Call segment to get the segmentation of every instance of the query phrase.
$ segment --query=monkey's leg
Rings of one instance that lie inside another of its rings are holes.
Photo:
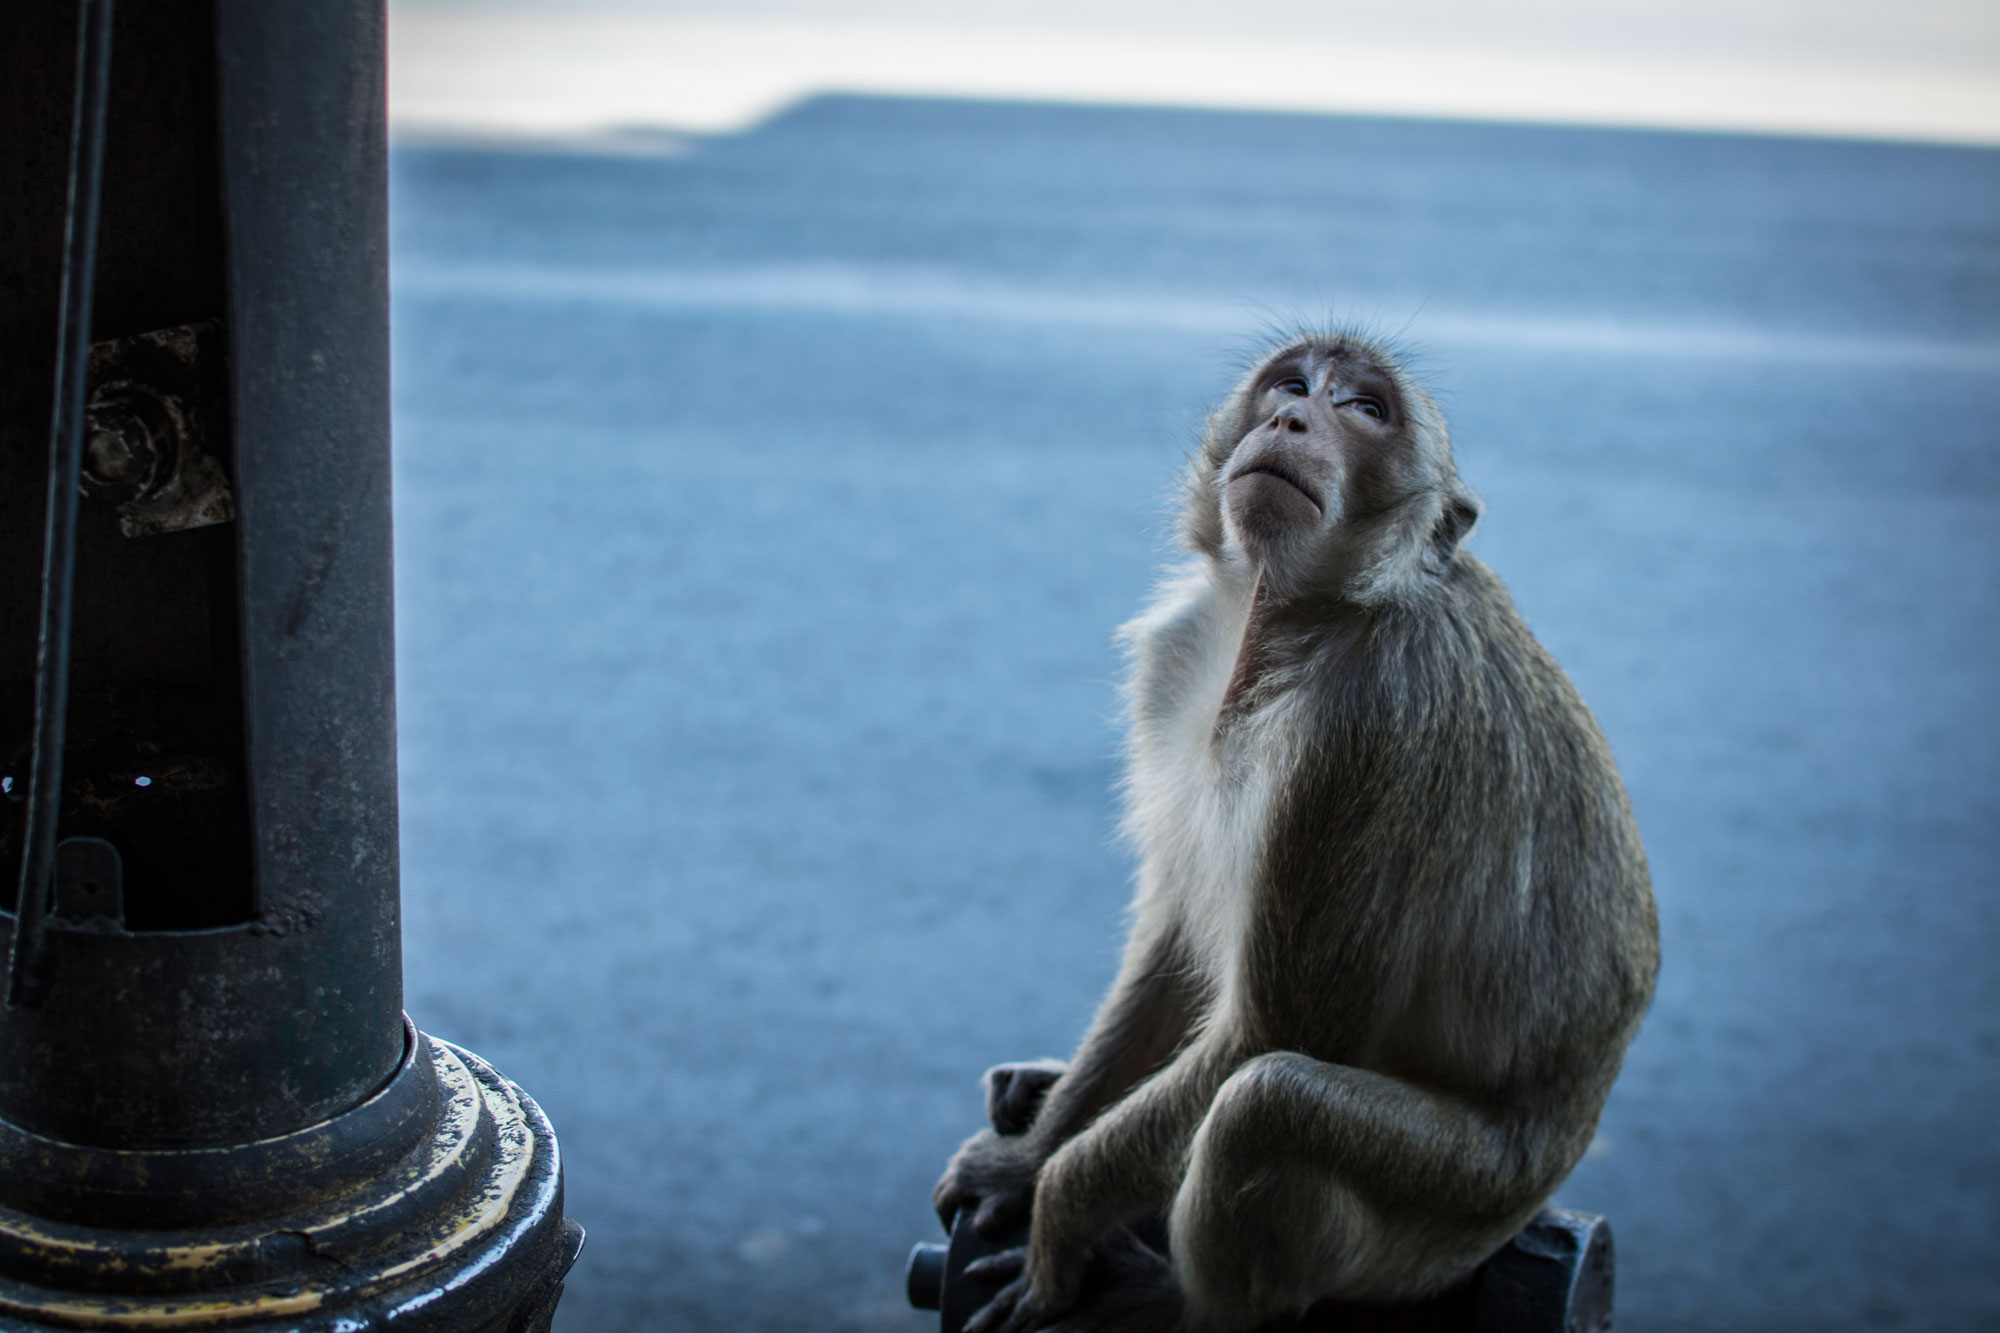
[[[1455,1100],[1376,1073],[1284,1052],[1261,1055],[1236,1070],[1221,1087],[1196,1133],[1170,1218],[1171,1247],[1194,1329],[1243,1330],[1326,1297],[1393,1302],[1431,1294],[1465,1274],[1506,1241],[1535,1209],[1554,1180],[1541,1156],[1489,1116]]]

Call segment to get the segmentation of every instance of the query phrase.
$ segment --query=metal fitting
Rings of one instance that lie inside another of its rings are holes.
[[[178,412],[159,396],[129,382],[97,389],[86,406],[86,439],[81,484],[86,497],[112,504],[123,504],[155,495],[172,479],[179,460]]]

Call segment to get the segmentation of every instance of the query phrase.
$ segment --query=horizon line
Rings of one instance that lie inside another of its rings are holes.
[[[1319,40],[1205,39],[1190,36],[715,19],[593,14],[445,13],[391,13],[389,105],[392,130],[403,135],[562,142],[646,131],[705,136],[745,132],[814,96],[845,95],[1403,118],[2000,147],[2000,79],[1986,71],[1874,63],[1480,49]],[[1273,79],[1278,67],[1338,70],[1338,77]]]

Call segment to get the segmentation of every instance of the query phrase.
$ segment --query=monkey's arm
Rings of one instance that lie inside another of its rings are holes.
[[[1243,1054],[1231,1037],[1209,1034],[1183,1049],[1174,1059],[1066,1141],[1048,1157],[1036,1179],[1024,1273],[1019,1250],[982,1262],[983,1271],[995,1276],[1022,1273],[967,1325],[968,1333],[1017,1333],[1040,1328],[1075,1305],[1094,1250],[1119,1224],[1152,1213],[1163,1213],[1172,1201],[1189,1144],[1210,1102]]]
[[[1043,1160],[1091,1123],[1105,1108],[1118,1102],[1143,1080],[1165,1066],[1188,1039],[1197,1015],[1198,999],[1187,960],[1176,933],[1167,930],[1146,938],[1136,937],[1129,943],[1119,974],[1063,1076],[1050,1089],[1028,1133]]]
[[[1037,1180],[1031,1226],[1030,1271],[1049,1275],[1057,1294],[1066,1296],[1092,1246],[1114,1227],[1150,1213],[1164,1212],[1173,1199],[1189,1145],[1211,1102],[1243,1055],[1234,1042],[1218,1037],[1198,1041],[1059,1147],[1048,1158]]]
[[[1067,1070],[1050,1087],[1027,1132],[1014,1137],[983,1130],[960,1147],[934,1190],[934,1205],[946,1225],[959,1209],[976,1202],[975,1228],[989,1235],[1020,1223],[1034,1198],[1035,1176],[1050,1155],[1138,1083],[1166,1063],[1186,1039],[1196,1011],[1197,999],[1176,934],[1163,930],[1131,939],[1119,974]]]

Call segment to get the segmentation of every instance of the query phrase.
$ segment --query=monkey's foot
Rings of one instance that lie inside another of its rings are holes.
[[[988,1069],[984,1076],[987,1112],[993,1129],[1004,1137],[1023,1133],[1030,1127],[1049,1089],[1066,1070],[1066,1062],[1045,1058],[1040,1060],[1002,1064]]]
[[[965,1270],[968,1277],[988,1282],[1001,1281],[1005,1283],[965,1325],[965,1333],[1028,1333],[1048,1327],[1053,1312],[1045,1309],[1045,1301],[1038,1298],[1033,1282],[1026,1273],[1027,1251],[1025,1246],[1001,1252],[970,1264]]]
[[[1044,1329],[1054,1333],[1176,1333],[1182,1326],[1186,1306],[1167,1257],[1121,1226],[1094,1249],[1075,1301],[1059,1302],[1048,1299],[1026,1272],[1027,1249],[1010,1249],[968,1265],[966,1276],[1006,1283],[965,1326],[965,1333],[1028,1333]]]
[[[1054,1327],[1055,1333],[1173,1333],[1183,1327],[1185,1301],[1167,1256],[1140,1239],[1133,1231],[1120,1227],[1095,1249],[1077,1300]]]

